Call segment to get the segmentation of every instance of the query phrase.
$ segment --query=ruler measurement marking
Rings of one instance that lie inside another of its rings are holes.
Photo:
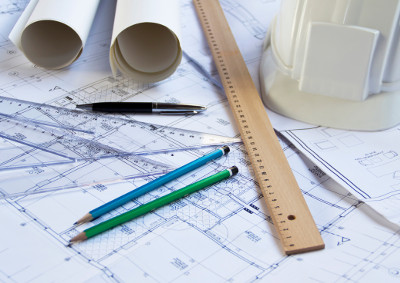
[[[324,245],[303,197],[289,166],[260,100],[259,96],[225,18],[221,7],[217,0],[193,0],[208,42],[226,94],[251,162],[253,169],[269,210],[272,219],[282,243],[284,249],[287,254],[309,251],[323,248]],[[266,143],[268,144],[268,149],[264,144]],[[262,122],[266,124],[260,126]]]

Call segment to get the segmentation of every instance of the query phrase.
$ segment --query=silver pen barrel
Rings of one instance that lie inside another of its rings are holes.
[[[172,114],[176,112],[177,113],[185,114],[187,111],[187,114],[193,114],[206,110],[206,106],[197,105],[179,104],[171,103],[167,103],[153,102],[152,105],[152,112],[160,113],[165,114]]]

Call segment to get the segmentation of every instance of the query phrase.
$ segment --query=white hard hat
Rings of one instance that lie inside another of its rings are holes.
[[[264,44],[264,52],[260,68],[263,101],[270,109],[287,116],[313,124],[355,130],[376,130],[388,128],[400,123],[400,27],[399,22],[400,0],[281,0],[281,8],[271,25]]]

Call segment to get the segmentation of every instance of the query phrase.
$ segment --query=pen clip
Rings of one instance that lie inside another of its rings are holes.
[[[185,110],[187,111],[184,110],[180,111],[163,111],[157,112],[158,114],[167,115],[191,115],[200,113],[197,111]]]

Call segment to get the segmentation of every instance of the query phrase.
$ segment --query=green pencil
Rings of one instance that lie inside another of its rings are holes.
[[[230,168],[219,172],[213,175],[164,196],[154,200],[113,218],[87,229],[77,235],[70,240],[70,244],[86,240],[108,230],[145,214],[184,197],[232,176],[238,173],[238,168],[234,166]]]

